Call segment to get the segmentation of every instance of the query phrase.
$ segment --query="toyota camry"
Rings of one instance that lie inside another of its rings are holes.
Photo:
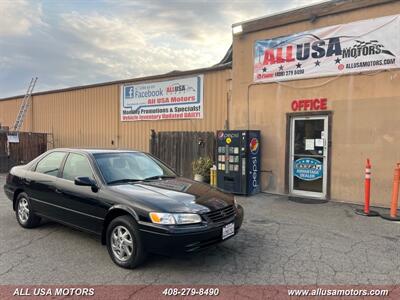
[[[38,226],[42,218],[49,219],[97,235],[106,246],[113,261],[121,267],[134,268],[143,262],[148,252],[167,254],[179,252],[193,252],[228,239],[237,233],[243,221],[243,208],[236,203],[232,195],[220,191],[206,184],[197,182],[180,176],[165,164],[149,154],[136,151],[114,150],[54,149],[43,154],[26,165],[13,167],[8,175],[4,189],[13,206],[18,223],[25,228],[32,228]]]

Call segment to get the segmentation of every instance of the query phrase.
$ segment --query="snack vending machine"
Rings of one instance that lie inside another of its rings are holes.
[[[221,190],[237,194],[250,195],[260,192],[260,131],[256,130],[227,130],[227,131],[217,131],[217,185]]]

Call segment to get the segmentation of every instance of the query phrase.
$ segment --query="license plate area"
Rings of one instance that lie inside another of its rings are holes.
[[[235,232],[235,228],[234,223],[230,223],[226,225],[222,228],[222,240],[223,240],[233,235],[234,235]]]

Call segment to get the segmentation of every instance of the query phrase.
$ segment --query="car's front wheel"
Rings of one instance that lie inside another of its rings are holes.
[[[108,251],[112,259],[118,266],[132,269],[138,266],[144,261],[146,254],[141,241],[139,231],[135,222],[130,216],[120,216],[111,221],[107,229],[106,240]]]
[[[25,193],[21,193],[17,196],[16,203],[16,217],[18,222],[22,227],[27,228],[32,228],[38,226],[40,222],[40,217],[36,216],[33,211],[31,205],[28,195]]]

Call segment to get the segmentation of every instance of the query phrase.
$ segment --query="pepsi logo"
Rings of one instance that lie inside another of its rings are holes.
[[[258,152],[259,148],[259,142],[257,138],[252,138],[249,145],[251,153],[254,154],[256,154]]]

